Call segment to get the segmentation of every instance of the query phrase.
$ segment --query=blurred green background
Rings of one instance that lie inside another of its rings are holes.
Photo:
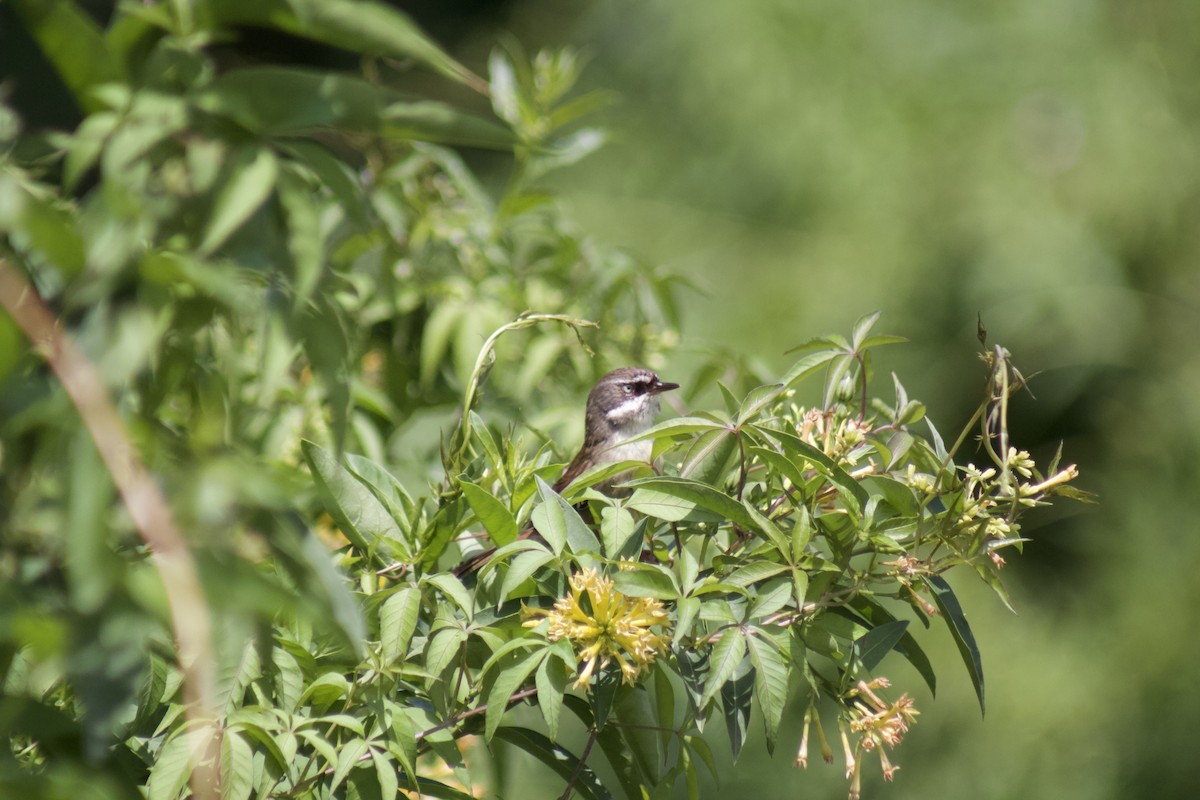
[[[936,701],[921,696],[922,719],[895,755],[903,767],[889,788],[872,767],[863,793],[873,797],[1078,798],[1193,796],[1200,783],[1196,628],[1200,618],[1200,527],[1192,515],[1198,489],[1200,360],[1195,357],[1200,291],[1200,4],[1190,1],[1019,0],[1003,3],[754,0],[740,3],[516,3],[504,25],[528,46],[571,41],[593,56],[586,79],[621,95],[607,117],[616,141],[559,181],[585,228],[690,274],[706,290],[687,305],[683,350],[723,348],[779,367],[785,350],[811,336],[845,330],[864,311],[882,309],[881,329],[912,340],[877,363],[882,381],[894,368],[944,429],[963,424],[979,393],[977,317],[1035,381],[1016,405],[1015,436],[1041,460],[1061,442],[1101,505],[1072,507],[1030,534],[1036,540],[1008,568],[1017,616],[964,576],[956,582],[980,639],[990,703],[983,721],[947,635],[932,634],[943,680]],[[846,789],[838,768],[818,764],[796,771],[784,747],[769,761],[752,744],[709,796],[840,797]],[[460,43],[464,54],[487,45],[486,33]],[[897,660],[895,679],[916,684]],[[683,353],[671,373],[687,373]]]
[[[665,375],[679,381],[714,347],[778,369],[790,361],[783,351],[813,336],[847,329],[864,312],[882,309],[880,329],[912,340],[876,362],[881,382],[896,370],[945,432],[965,422],[981,391],[977,317],[1034,383],[1014,405],[1016,442],[1043,462],[1062,441],[1065,461],[1081,465],[1081,487],[1098,493],[1100,505],[1056,507],[1008,569],[1015,616],[967,576],[955,582],[982,648],[989,703],[984,721],[946,633],[925,637],[941,679],[937,700],[918,693],[919,723],[894,755],[903,767],[890,787],[868,768],[863,793],[871,797],[1073,798],[1192,797],[1200,784],[1196,630],[1200,622],[1200,527],[1192,517],[1200,483],[1200,361],[1194,356],[1200,291],[1200,8],[1196,0],[1013,0],[997,3],[764,0],[691,2],[429,0],[399,3],[470,66],[481,71],[499,32],[509,32],[528,49],[572,43],[592,55],[586,83],[615,91],[620,101],[601,116],[615,140],[599,154],[555,179],[585,230],[691,276],[702,290],[686,299],[683,344]],[[705,796],[844,797],[847,786],[837,766],[794,770],[789,744],[799,741],[798,710],[770,761],[755,738]],[[19,101],[36,122],[66,125],[50,86]],[[907,689],[921,682],[899,659],[881,670]],[[17,43],[6,41],[0,67],[22,60]]]

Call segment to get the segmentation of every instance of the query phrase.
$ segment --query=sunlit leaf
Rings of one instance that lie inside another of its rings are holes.
[[[380,609],[380,636],[383,656],[391,662],[401,659],[406,655],[417,624],[421,603],[421,592],[414,587],[408,586],[401,588],[388,598]]]
[[[460,485],[468,502],[496,545],[504,545],[515,540],[518,534],[517,524],[512,514],[505,505],[491,494],[479,486],[468,481],[463,481]]]
[[[768,752],[773,752],[775,743],[788,695],[788,669],[784,657],[772,642],[764,634],[757,636],[753,635],[746,637],[747,651],[755,670],[754,681],[754,693],[764,720]]]
[[[711,655],[710,670],[705,682],[699,705],[704,708],[731,677],[745,655],[746,645],[746,636],[740,628],[731,627],[724,630],[712,649]]]
[[[539,477],[535,477],[541,502],[533,511],[532,520],[535,526],[551,545],[556,554],[561,553],[565,546],[569,544],[572,553],[592,552],[597,554],[600,550],[600,545],[594,534],[583,521],[576,510]]]
[[[327,451],[312,442],[303,441],[301,447],[327,510],[335,520],[343,533],[362,554],[374,553],[381,562],[390,562],[393,556],[392,546],[403,541],[400,529],[377,498]]]

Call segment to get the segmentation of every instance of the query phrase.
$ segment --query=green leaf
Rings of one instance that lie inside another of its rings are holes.
[[[556,555],[561,553],[565,546],[569,544],[571,553],[600,552],[600,545],[595,536],[572,506],[558,494],[539,476],[535,476],[541,504],[533,510],[532,519],[534,525],[551,546]]]
[[[652,666],[655,707],[660,739],[660,746],[665,753],[671,743],[675,726],[675,702],[674,689],[666,667],[661,663],[657,662]]]
[[[623,569],[613,575],[614,587],[625,595],[636,597],[649,597],[665,600],[676,600],[680,593],[673,574],[661,566],[649,564],[634,564],[628,569]]]
[[[630,442],[653,440],[670,436],[679,436],[694,433],[709,431],[728,431],[728,425],[704,418],[688,416],[670,419],[653,426],[641,434],[628,440]]]
[[[541,662],[535,675],[535,685],[537,689],[538,706],[547,725],[547,731],[551,739],[557,739],[560,714],[568,681],[568,674],[563,665],[550,658],[546,658]]]
[[[327,708],[347,696],[350,690],[350,685],[344,676],[337,672],[326,672],[318,677],[307,686],[301,697],[301,703],[309,703],[315,708]]]
[[[393,560],[392,544],[403,544],[402,533],[394,520],[373,493],[337,461],[331,453],[312,442],[305,440],[301,442],[301,450],[310,468],[320,496],[326,509],[334,519],[338,527],[356,549],[363,555],[374,554],[377,562],[387,565]]]
[[[823,349],[808,354],[799,359],[784,375],[781,382],[786,389],[825,366],[829,362],[840,355],[839,351],[831,349]]]
[[[851,349],[858,351],[861,350],[863,342],[881,315],[881,311],[875,311],[864,315],[857,320],[853,328],[850,341]]]
[[[655,730],[657,717],[650,701],[649,693],[636,686],[623,685],[618,689],[614,712],[614,719],[618,728],[639,773],[644,776],[647,784],[653,786],[662,780],[661,758],[658,735]]]
[[[179,730],[162,747],[150,769],[146,789],[146,800],[177,800],[187,783],[190,772],[190,741],[186,731]]]
[[[696,503],[658,490],[640,488],[635,490],[624,506],[655,518],[671,522],[677,522],[690,518],[696,510]]]
[[[254,755],[248,743],[235,731],[226,730],[221,740],[222,757],[221,762],[221,800],[245,800],[249,798],[253,789],[254,775]]]
[[[496,730],[496,737],[513,745],[533,756],[559,775],[565,781],[574,781],[574,787],[586,800],[612,800],[612,795],[591,768],[582,763],[574,754],[553,742],[542,734],[527,728],[512,726],[507,726]]]
[[[755,670],[754,690],[764,720],[768,753],[773,753],[777,735],[788,696],[788,668],[784,658],[766,632],[756,636],[752,635],[746,638],[747,651]]]
[[[743,587],[747,587],[780,574],[790,569],[790,565],[764,560],[757,560],[745,563],[724,579],[725,583]]]
[[[940,576],[927,577],[927,583],[931,588],[934,600],[954,639],[976,692],[982,713],[985,713],[985,703],[984,680],[980,654],[972,632],[959,602],[948,583]]]
[[[699,704],[702,709],[711,701],[731,677],[744,657],[746,649],[746,636],[739,627],[730,627],[724,630],[720,638],[712,648],[710,659],[710,669]]]
[[[376,776],[379,783],[381,795],[385,800],[396,797],[398,790],[398,779],[396,770],[386,754],[372,747],[370,751],[372,761],[375,768]]]
[[[604,550],[604,554],[607,558],[615,560],[624,556],[634,557],[641,548],[643,532],[638,527],[632,515],[627,508],[617,506],[607,506],[601,510],[600,534]]]
[[[909,624],[907,620],[893,620],[873,628],[854,642],[854,649],[860,662],[865,669],[872,670],[900,641],[904,637]]]
[[[487,709],[485,713],[485,739],[490,741],[495,734],[506,711],[511,697],[545,659],[548,652],[544,647],[531,653],[516,663],[504,667],[496,679],[487,695]]]
[[[380,631],[382,655],[389,663],[403,659],[407,652],[418,621],[422,598],[420,590],[414,587],[407,586],[399,589],[386,600],[380,610]]]
[[[206,256],[214,252],[261,207],[275,188],[278,172],[278,160],[270,149],[262,147],[243,147],[236,152],[225,168],[229,178],[222,185],[216,198],[206,229],[197,249],[200,254]]]
[[[463,480],[460,485],[469,504],[495,544],[500,547],[517,539],[518,529],[514,516],[503,503],[478,485]]]
[[[465,630],[455,627],[446,627],[430,637],[426,652],[425,665],[426,672],[432,676],[439,676],[454,660],[459,654],[467,638],[467,634]]]
[[[769,405],[782,393],[784,388],[783,384],[771,384],[758,387],[750,392],[742,403],[737,415],[736,427],[740,427]]]
[[[344,641],[360,658],[365,657],[366,623],[363,617],[361,606],[346,585],[345,577],[333,564],[330,552],[312,532],[305,530],[299,534],[298,553],[307,570],[303,573],[309,582],[307,590],[311,595],[319,597],[326,602],[331,617],[337,624]]]
[[[358,53],[382,55],[414,60],[445,76],[482,90],[482,80],[448,54],[431,39],[400,9],[372,0],[258,0],[248,3],[231,0],[213,0],[207,4],[220,22],[226,25],[253,25],[278,29]]]
[[[672,644],[677,645],[686,636],[690,634],[691,626],[701,610],[701,600],[696,597],[684,597],[677,602],[675,627],[672,637]]]
[[[468,616],[472,616],[474,609],[474,603],[472,593],[468,591],[459,578],[449,573],[435,573],[422,579],[423,583],[433,586],[439,590],[456,605]]]
[[[747,529],[756,529],[757,525],[746,508],[736,500],[718,489],[690,479],[667,476],[636,479],[626,484],[636,489],[651,489],[688,502],[712,512]],[[633,506],[632,499],[628,506]]]
[[[113,483],[90,435],[82,427],[76,435],[69,467],[70,490],[67,496],[68,510],[63,555],[68,581],[67,585],[74,610],[87,614],[98,611],[111,592],[117,573],[117,566],[107,541],[107,510],[115,495]]]
[[[503,579],[499,595],[501,602],[508,599],[510,595],[541,568],[554,560],[553,554],[543,548],[539,547],[535,550],[520,553],[511,563]]]
[[[52,64],[80,107],[86,112],[98,111],[103,105],[92,93],[90,89],[105,83],[125,80],[124,64],[111,51],[103,33],[87,12],[70,0],[57,0],[50,2],[35,0],[13,0],[10,4],[20,17],[28,31],[37,42],[43,53]]]
[[[736,760],[744,744],[748,731],[755,685],[754,671],[749,663],[742,663],[733,677],[721,687],[722,711],[731,748],[732,757]]]
[[[0,233],[6,234],[20,252],[32,251],[68,275],[73,275],[82,271],[86,263],[84,243],[78,229],[76,217],[62,204],[32,190],[11,171],[0,172]]]
[[[348,741],[342,743],[339,749],[339,757],[329,785],[329,791],[335,790],[346,778],[350,771],[359,765],[360,758],[367,752],[368,746],[366,742],[359,738],[353,738]]]
[[[691,445],[686,453],[680,469],[680,477],[687,478],[711,485],[723,482],[727,468],[738,450],[738,440],[733,431],[725,428],[703,432]]]
[[[320,219],[320,209],[312,187],[295,165],[286,162],[278,177],[278,193],[281,207],[286,218],[288,251],[291,257],[294,289],[294,305],[299,306],[306,302],[316,287],[324,267],[324,239]]]

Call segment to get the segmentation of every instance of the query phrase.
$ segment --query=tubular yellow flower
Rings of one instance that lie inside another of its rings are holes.
[[[565,638],[575,643],[579,674],[574,686],[580,688],[587,685],[598,666],[602,668],[615,661],[621,670],[624,682],[631,683],[666,648],[670,637],[651,631],[652,627],[665,625],[669,618],[660,601],[652,598],[630,598],[615,590],[612,580],[601,576],[594,569],[578,572],[570,578],[571,593],[558,600],[550,610],[524,609],[525,627],[535,627],[545,618],[549,623],[547,635],[552,642]]]

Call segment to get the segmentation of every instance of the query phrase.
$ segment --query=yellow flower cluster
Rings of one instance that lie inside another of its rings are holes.
[[[566,637],[576,645],[578,662],[581,666],[575,687],[580,688],[588,684],[598,665],[603,668],[614,660],[620,667],[624,682],[631,683],[667,646],[670,637],[652,631],[651,627],[666,625],[669,617],[658,600],[651,598],[630,598],[616,590],[611,579],[602,577],[593,569],[577,573],[570,578],[571,593],[556,602],[552,609],[524,609],[525,627],[533,628],[548,620],[549,626],[547,636],[552,642]]]

